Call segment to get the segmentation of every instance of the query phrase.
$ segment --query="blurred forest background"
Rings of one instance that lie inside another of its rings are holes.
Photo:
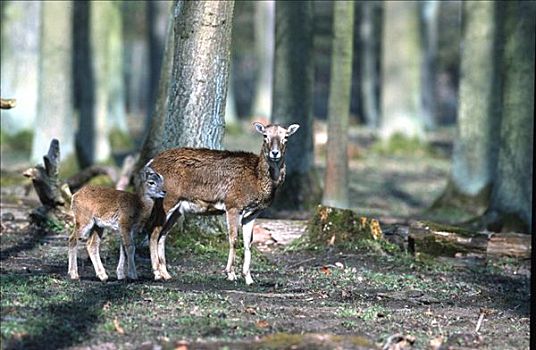
[[[278,2],[272,1],[187,3],[166,1],[1,1],[1,98],[16,99],[16,107],[1,111],[2,177],[7,178],[8,171],[41,161],[53,137],[60,140],[64,177],[95,164],[121,165],[126,154],[141,152],[140,164],[165,148],[177,146],[198,146],[260,151],[260,139],[253,134],[251,121],[300,123],[301,129],[289,143],[287,157],[287,179],[273,208],[278,211],[306,211],[318,203],[364,211],[357,197],[370,195],[375,174],[395,165],[391,172],[397,174],[379,185],[391,189],[393,200],[411,202],[413,193],[424,190],[418,186],[404,191],[396,190],[396,182],[408,174],[436,177],[432,194],[417,206],[420,214],[441,221],[469,224],[478,229],[532,232],[532,179],[533,169],[535,1],[486,2],[482,1],[361,1],[351,2],[310,1]],[[446,159],[449,166],[438,173],[433,167],[405,168],[400,164],[418,165],[436,158]],[[400,216],[416,215],[416,211],[387,213],[380,208],[365,214]],[[391,156],[403,152],[412,156],[413,161],[390,162]],[[194,98],[183,94],[205,89],[211,90]],[[374,166],[358,167],[369,159],[375,159]],[[204,35],[216,37],[216,41],[205,40]]]

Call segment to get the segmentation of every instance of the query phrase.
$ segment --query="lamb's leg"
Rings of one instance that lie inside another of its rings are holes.
[[[126,262],[124,245],[121,239],[120,244],[120,251],[119,260],[116,271],[117,278],[118,280],[122,280],[126,278],[125,272]]]
[[[252,278],[250,273],[251,253],[250,249],[253,238],[253,228],[255,220],[253,219],[242,226],[242,230],[244,249],[243,273],[247,285],[253,284],[254,282]]]
[[[157,248],[158,259],[159,263],[158,267],[161,275],[163,279],[168,280],[172,277],[167,270],[166,260],[165,253],[165,243],[167,235],[173,226],[179,218],[183,217],[177,208],[169,217],[163,227],[160,233],[160,237],[158,241]]]
[[[79,232],[80,225],[76,223],[73,231],[69,238],[68,245],[68,273],[71,279],[79,279],[78,269],[77,262],[77,251]]]
[[[226,210],[226,216],[228,229],[229,241],[229,253],[227,265],[225,271],[227,275],[228,280],[232,281],[236,280],[236,276],[234,271],[235,251],[235,245],[237,237],[238,223],[238,211],[234,209]]]
[[[100,242],[103,230],[100,228],[96,227],[95,230],[88,240],[86,244],[87,251],[93,264],[97,277],[102,281],[106,281],[108,278],[100,257]]]
[[[136,270],[135,261],[135,247],[133,237],[134,230],[122,230],[121,235],[123,244],[126,252],[127,260],[128,270],[127,274],[128,278],[134,280],[138,278]]]

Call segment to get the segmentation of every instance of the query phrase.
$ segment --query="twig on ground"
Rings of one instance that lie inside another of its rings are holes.
[[[485,316],[485,312],[483,311],[481,311],[479,318],[477,322],[476,328],[475,329],[475,333],[478,333],[480,329],[483,322],[484,316]]]

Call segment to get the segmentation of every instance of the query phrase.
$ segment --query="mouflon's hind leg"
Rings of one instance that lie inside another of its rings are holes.
[[[236,241],[237,237],[238,225],[238,210],[234,209],[230,209],[226,211],[226,216],[228,229],[229,249],[229,254],[227,264],[225,270],[227,274],[227,279],[231,281],[236,280],[236,275],[234,271],[234,265],[236,253],[235,248]]]

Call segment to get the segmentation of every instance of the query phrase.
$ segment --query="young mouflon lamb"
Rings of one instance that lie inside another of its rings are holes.
[[[238,231],[242,227],[244,250],[243,274],[247,285],[253,283],[250,271],[251,254],[250,250],[254,221],[261,211],[272,203],[277,188],[283,183],[285,176],[285,163],[284,158],[287,139],[298,130],[299,125],[293,124],[287,128],[277,125],[264,126],[260,123],[254,123],[256,130],[264,136],[264,140],[260,155],[247,152],[186,148],[179,148],[167,150],[157,155],[153,160],[152,167],[166,178],[165,188],[166,194],[161,207],[156,207],[157,219],[150,237],[151,262],[155,279],[171,279],[166,267],[165,250],[166,235],[181,215],[188,213],[210,215],[225,213],[228,228],[229,254],[225,271],[229,280],[235,280],[236,276],[234,271],[235,247]]]
[[[73,195],[71,206],[75,220],[75,226],[73,232],[69,238],[69,258],[68,273],[71,279],[78,279],[77,254],[77,245],[80,238],[87,239],[86,246],[97,276],[102,281],[106,281],[108,277],[101,261],[99,251],[100,242],[105,228],[118,232],[121,238],[119,263],[116,270],[118,280],[125,279],[125,265],[128,265],[127,275],[129,279],[138,279],[134,260],[135,248],[133,238],[134,233],[142,229],[149,217],[153,208],[154,199],[164,197],[165,193],[163,189],[164,178],[152,169],[149,162],[140,173],[141,184],[136,194],[105,187],[87,185]]]

